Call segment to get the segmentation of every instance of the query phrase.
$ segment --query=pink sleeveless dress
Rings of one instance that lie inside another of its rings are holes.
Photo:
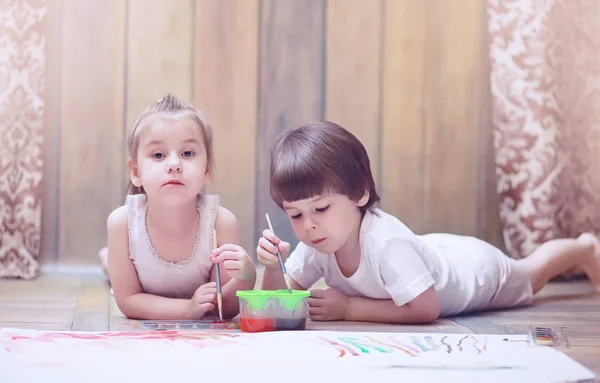
[[[205,195],[198,199],[197,207],[200,219],[198,230],[192,252],[185,260],[176,263],[166,261],[155,251],[148,233],[146,223],[147,199],[145,194],[127,195],[129,241],[129,255],[135,266],[143,291],[147,293],[166,297],[187,299],[191,298],[199,286],[209,282],[213,263],[208,259],[213,249],[212,235],[220,202],[218,195]]]

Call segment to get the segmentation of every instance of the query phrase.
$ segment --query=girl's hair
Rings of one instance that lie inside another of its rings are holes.
[[[281,209],[283,201],[291,202],[312,197],[321,194],[327,190],[345,195],[354,201],[358,201],[364,195],[365,191],[369,191],[369,201],[359,210],[363,213],[380,200],[375,187],[375,183],[371,172],[369,157],[362,143],[351,133],[335,123],[325,121],[311,123],[285,131],[276,139],[271,158],[270,181],[270,195]]]
[[[203,113],[197,110],[190,104],[178,99],[171,94],[167,94],[159,100],[148,106],[145,110],[136,120],[133,127],[129,133],[127,139],[127,146],[128,158],[133,161],[136,161],[141,134],[150,126],[153,118],[170,118],[180,120],[189,120],[193,122],[201,132],[207,157],[207,171],[212,177],[214,170],[214,161],[212,135],[211,128],[206,119]],[[137,188],[130,180],[127,194],[136,194],[145,193],[143,187]]]

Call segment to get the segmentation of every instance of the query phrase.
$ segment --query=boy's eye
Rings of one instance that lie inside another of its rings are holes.
[[[329,205],[326,206],[321,208],[316,208],[315,210],[318,212],[324,212],[331,206]]]
[[[182,154],[183,157],[192,157],[196,154],[192,151],[184,151]]]
[[[297,219],[300,218],[302,214],[300,213],[295,215],[290,216],[292,220],[293,219]]]
[[[160,159],[164,158],[164,154],[159,152],[154,152],[156,153],[152,153],[151,157],[155,159]]]

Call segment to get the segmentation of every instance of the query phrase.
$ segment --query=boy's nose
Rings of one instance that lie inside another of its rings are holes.
[[[306,230],[312,230],[317,228],[317,225],[315,221],[311,219],[305,219],[304,224]]]

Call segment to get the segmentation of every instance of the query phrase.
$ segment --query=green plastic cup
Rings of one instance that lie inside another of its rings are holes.
[[[239,298],[240,310],[240,323],[242,331],[251,332],[286,330],[304,330],[306,325],[309,291],[293,290],[291,294],[288,290],[243,290],[236,293]]]

